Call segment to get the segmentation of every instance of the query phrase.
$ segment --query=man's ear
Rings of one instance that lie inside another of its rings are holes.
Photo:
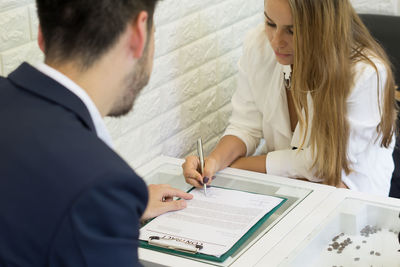
[[[130,47],[135,58],[141,58],[147,41],[147,33],[148,17],[148,13],[145,11],[141,11],[136,18],[131,27],[132,27],[132,35],[130,39]]]
[[[45,45],[43,36],[41,28],[41,27],[39,24],[38,31],[38,45],[40,49],[44,54],[45,51]]]

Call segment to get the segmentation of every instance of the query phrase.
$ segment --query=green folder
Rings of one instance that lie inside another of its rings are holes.
[[[219,257],[214,256],[200,253],[194,253],[196,254],[191,253],[174,250],[153,245],[150,245],[147,241],[139,240],[140,247],[157,251],[170,254],[177,255],[181,255],[194,258],[199,259],[217,262],[223,262],[237,251],[254,232],[278,209],[280,208],[287,199],[282,197],[275,197],[277,198],[281,198],[282,200],[276,207],[266,214],[255,224],[226,252]],[[224,188],[224,189],[240,191],[235,189]],[[187,192],[189,192],[195,188],[193,187]],[[249,192],[248,193],[256,194],[257,193]],[[218,188],[223,188],[222,186]]]

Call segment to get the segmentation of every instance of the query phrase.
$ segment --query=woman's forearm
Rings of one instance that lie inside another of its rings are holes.
[[[238,137],[227,135],[222,138],[217,145],[214,150],[210,153],[209,157],[215,159],[217,163],[217,171],[223,169],[231,164],[237,159],[246,155],[247,148],[243,141],[241,141]]]
[[[258,172],[265,173],[266,173],[266,159],[267,155],[258,155],[260,156],[242,157],[238,159],[229,166],[231,167],[241,169]]]

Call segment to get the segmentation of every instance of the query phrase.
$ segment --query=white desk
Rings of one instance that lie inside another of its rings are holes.
[[[273,248],[266,253],[256,266],[294,266],[298,267],[311,266],[387,266],[393,267],[400,266],[400,245],[398,239],[398,233],[400,229],[400,199],[378,197],[343,189],[337,189],[334,193],[330,194],[321,205],[294,228]],[[335,243],[333,239],[343,232],[336,241],[339,243],[348,238],[352,241],[341,252],[329,245]],[[377,232],[366,230],[366,226],[377,229]],[[369,232],[368,237],[361,234]]]
[[[278,243],[302,221],[318,207],[327,198],[337,189],[333,187],[286,178],[228,168],[216,174],[216,178],[213,182],[214,185],[224,187],[265,194],[284,197],[288,199],[283,206],[274,213],[252,236],[249,240],[242,245],[234,255],[222,263],[204,261],[197,259],[171,255],[141,248],[139,250],[139,256],[141,263],[147,266],[253,266],[260,262],[269,251],[278,245]],[[187,190],[191,187],[186,183],[182,174],[181,164],[183,163],[183,159],[178,159],[166,157],[159,157],[137,170],[137,173],[143,177],[148,184],[155,183],[166,183],[183,190]],[[265,264],[262,266],[274,266],[269,264]]]

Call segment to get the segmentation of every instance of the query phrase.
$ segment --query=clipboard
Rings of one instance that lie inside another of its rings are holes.
[[[267,221],[270,216],[284,204],[287,200],[287,198],[279,197],[275,197],[283,200],[270,211],[266,214],[245,233],[227,252],[223,254],[219,257],[211,255],[206,254],[202,254],[200,251],[202,247],[202,243],[189,242],[185,240],[171,236],[165,237],[155,236],[151,236],[148,241],[139,240],[139,246],[142,248],[149,249],[169,254],[185,256],[191,258],[200,259],[210,261],[219,262],[223,262],[237,251],[252,235],[262,224]],[[225,188],[224,189],[240,191],[240,190]],[[187,191],[189,192],[194,189],[194,187]],[[248,192],[251,193],[256,194],[258,193]]]

